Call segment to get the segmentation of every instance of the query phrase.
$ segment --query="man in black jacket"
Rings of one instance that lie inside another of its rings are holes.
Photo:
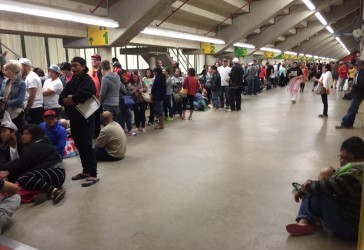
[[[354,82],[352,90],[352,99],[351,104],[348,110],[346,115],[342,118],[341,125],[335,126],[337,128],[335,129],[353,128],[354,121],[360,105],[364,98],[364,61],[362,60],[358,60],[355,65],[356,65],[356,74],[354,78]]]
[[[3,164],[14,160],[18,158],[23,152],[23,142],[22,142],[20,134],[17,133],[17,129],[16,125],[10,122],[2,122],[1,124],[0,131],[1,139],[3,143],[0,146],[0,164]]]
[[[70,120],[71,132],[80,155],[83,171],[75,176],[72,177],[72,180],[77,180],[86,179],[82,184],[83,187],[91,186],[99,181],[97,177],[97,163],[94,151],[92,145],[92,140],[94,132],[95,120],[94,114],[87,119],[76,109],[76,104],[83,103],[90,98],[96,93],[96,88],[91,77],[87,74],[88,70],[85,59],[78,57],[74,57],[71,62],[72,71],[74,76],[70,82],[64,88],[59,97],[59,103],[64,106]]]
[[[238,58],[234,58],[232,61],[234,64],[231,70],[230,76],[231,82],[230,86],[229,87],[230,90],[229,95],[230,103],[230,107],[232,111],[237,110],[237,111],[241,110],[241,94],[242,90],[243,82],[244,71],[242,67],[239,63]]]
[[[214,110],[219,110],[220,104],[221,86],[221,77],[218,71],[217,72],[217,67],[214,65],[212,65],[211,68],[212,75],[211,82],[212,101],[213,102]]]

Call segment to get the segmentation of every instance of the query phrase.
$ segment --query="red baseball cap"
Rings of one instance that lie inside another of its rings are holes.
[[[55,111],[51,110],[48,110],[44,112],[44,117],[50,116],[54,116],[57,117],[57,115]]]
[[[101,56],[97,54],[94,54],[90,57],[93,58],[94,58],[100,61],[101,61]]]

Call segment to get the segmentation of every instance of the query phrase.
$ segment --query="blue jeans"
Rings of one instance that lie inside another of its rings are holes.
[[[346,127],[350,127],[353,126],[355,119],[357,113],[360,105],[363,100],[363,98],[353,97],[349,108],[346,115],[342,118],[342,120],[341,124]]]
[[[249,78],[251,79],[247,79],[248,85],[248,95],[250,95],[254,93],[255,95],[254,82],[254,78]]]
[[[258,76],[254,76],[254,93],[260,92],[260,80]]]
[[[224,108],[224,104],[228,107],[230,106],[229,99],[229,86],[221,86],[220,101],[221,108]],[[224,95],[225,96],[226,102],[225,104]]]
[[[298,221],[301,219],[307,219],[310,223],[314,223],[315,221],[322,220],[324,224],[328,231],[336,237],[348,240],[353,240],[357,239],[359,227],[350,221],[344,216],[343,212],[338,203],[333,197],[325,194],[308,193],[302,201],[299,211],[299,213],[296,219]]]
[[[129,107],[125,105],[119,105],[120,112],[119,113],[117,117],[117,120],[118,122],[125,131],[125,123],[126,125],[127,130],[129,133],[132,129],[132,115],[131,111]]]
[[[220,91],[212,91],[212,97],[213,107],[216,108],[220,108],[220,95],[221,95]]]

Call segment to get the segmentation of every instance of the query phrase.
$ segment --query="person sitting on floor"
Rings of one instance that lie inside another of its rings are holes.
[[[58,151],[62,158],[63,158],[65,145],[66,145],[67,133],[66,129],[62,126],[58,120],[56,112],[52,110],[48,110],[44,112],[44,119],[43,117],[44,122],[40,123],[39,126],[43,131],[44,133],[51,141],[56,150]]]
[[[105,124],[101,131],[99,136],[96,141],[94,149],[96,155],[97,161],[116,161],[120,160],[125,156],[126,150],[126,138],[125,133],[121,126],[113,120],[112,112],[106,111],[102,113],[102,118]]]
[[[14,160],[19,158],[19,157],[23,152],[23,145],[20,134],[18,133],[17,132],[17,127],[14,123],[5,121],[1,123],[0,131],[1,139],[3,143],[0,146],[0,164],[3,164]]]
[[[61,188],[65,180],[65,172],[62,160],[59,154],[44,135],[43,131],[36,124],[29,124],[23,128],[22,139],[25,146],[23,154],[19,158],[0,166],[0,178],[5,179],[5,178],[14,183],[18,182],[19,186],[26,190],[39,191],[45,193],[33,198],[36,203],[40,203],[46,201],[48,197],[53,197],[54,204],[58,203],[64,196],[66,191]]]
[[[336,237],[347,240],[356,240],[358,236],[360,215],[360,208],[361,202],[364,161],[364,141],[357,137],[351,137],[343,142],[340,151],[340,168],[336,170],[331,167],[321,170],[318,181],[309,180],[302,184],[300,189],[295,196],[296,203],[302,199],[298,215],[296,219],[297,224],[290,224],[286,226],[286,229],[291,235],[296,236],[306,235],[314,233],[314,225],[322,223],[329,232]]]
[[[5,226],[6,226],[10,218],[20,206],[21,200],[21,198],[18,193],[18,186],[10,182],[0,179],[0,191],[2,194],[2,196],[0,196],[0,234],[2,230]]]

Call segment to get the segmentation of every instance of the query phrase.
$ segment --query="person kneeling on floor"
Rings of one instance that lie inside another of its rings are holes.
[[[343,142],[341,148],[339,157],[341,167],[336,170],[331,167],[321,170],[318,181],[313,181],[309,180],[302,184],[295,196],[296,203],[302,199],[298,215],[296,219],[297,224],[290,224],[286,226],[286,229],[291,235],[296,236],[306,235],[314,233],[313,225],[319,225],[322,223],[329,233],[336,237],[347,240],[356,240],[358,236],[359,230],[360,211],[362,191],[364,160],[364,141],[357,137],[351,137]]]
[[[111,112],[107,111],[102,113],[102,118],[105,124],[101,131],[99,136],[96,141],[94,149],[96,155],[97,161],[116,161],[120,160],[125,157],[126,149],[126,136],[124,131],[118,123],[114,121]]]
[[[14,184],[4,180],[0,179],[0,190],[1,194],[0,199],[0,232],[1,234],[2,229],[6,226],[10,218],[15,212],[19,207],[21,202],[21,199],[18,193],[18,189],[17,185]]]
[[[14,183],[18,182],[19,186],[24,189],[30,191],[39,191],[40,194],[33,197],[33,201],[37,204],[41,203],[47,200],[48,198],[53,197],[54,204],[58,203],[64,196],[66,191],[61,188],[65,180],[65,172],[61,157],[52,145],[48,139],[44,137],[44,133],[37,125],[29,124],[23,128],[22,139],[25,146],[23,154],[19,158],[0,166],[0,178],[4,179],[5,178]]]

